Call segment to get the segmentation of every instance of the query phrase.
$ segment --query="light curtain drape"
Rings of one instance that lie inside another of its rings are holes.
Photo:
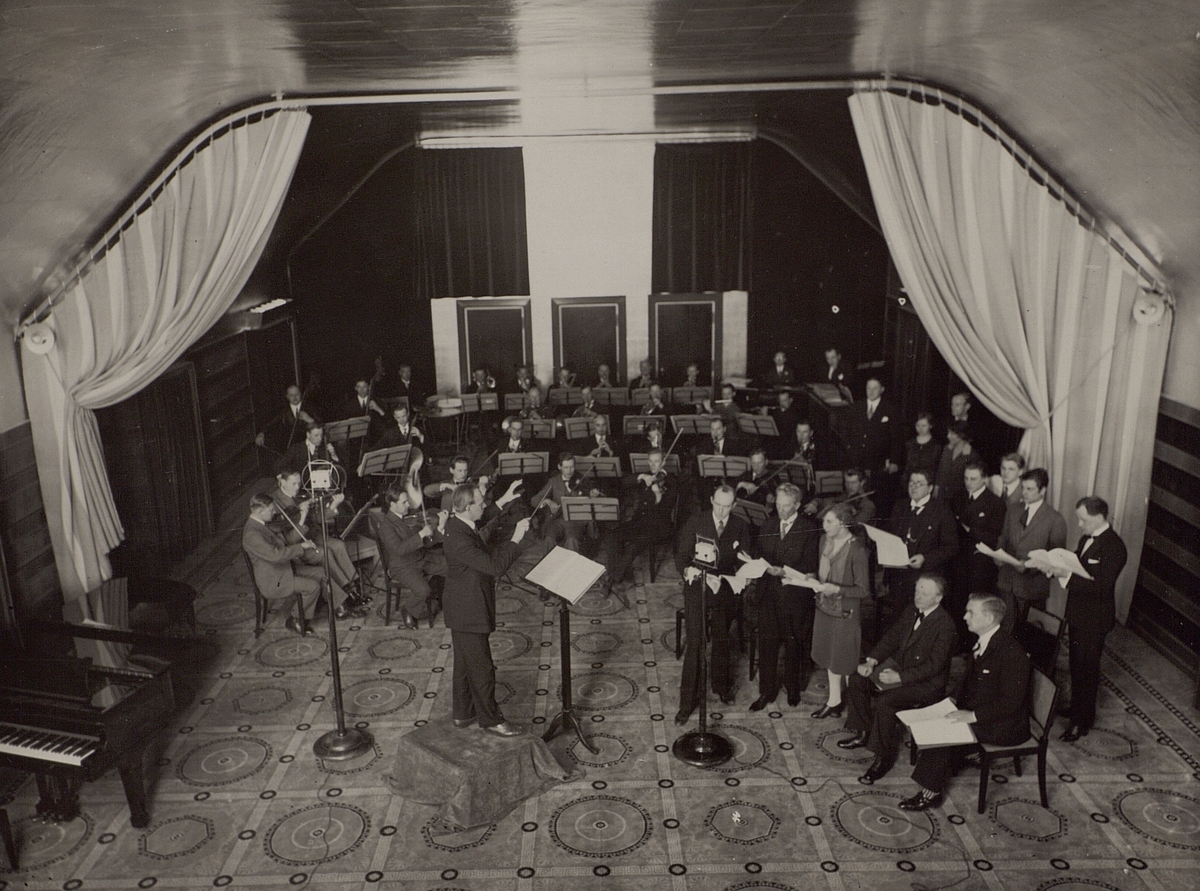
[[[1170,312],[1154,325],[1137,325],[1131,313],[1144,281],[1102,233],[1081,223],[1061,199],[996,137],[1000,129],[988,122],[989,132],[943,105],[880,90],[852,94],[850,108],[884,234],[899,275],[918,315],[949,365],[991,411],[1008,423],[1026,429],[1021,448],[1031,466],[1049,469],[1052,501],[1074,530],[1073,506],[1078,498],[1093,493],[1110,502],[1112,524],[1129,547],[1130,561],[1118,588],[1118,614],[1124,620],[1132,594],[1144,532],[1157,409],[1170,330]]]
[[[127,399],[157,378],[228,309],[250,275],[272,229],[295,168],[311,118],[305,111],[283,111],[221,131],[187,155],[154,193],[142,196],[133,206],[137,208],[104,253],[60,299],[46,322],[56,335],[48,355],[22,349],[24,385],[42,494],[64,598],[78,598],[112,575],[107,555],[125,536],[112,499],[94,411]]]

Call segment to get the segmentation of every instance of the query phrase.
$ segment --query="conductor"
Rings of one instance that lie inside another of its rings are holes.
[[[477,722],[482,729],[506,737],[521,735],[523,729],[506,721],[495,700],[495,669],[489,642],[490,634],[496,627],[495,580],[515,562],[520,552],[518,545],[530,526],[527,518],[517,522],[511,538],[490,551],[485,540],[488,530],[476,528],[484,509],[483,497],[476,486],[466,484],[456,487],[452,497],[454,516],[446,521],[444,551],[446,562],[446,580],[443,598],[445,624],[450,629],[453,652],[453,724],[462,729]]]

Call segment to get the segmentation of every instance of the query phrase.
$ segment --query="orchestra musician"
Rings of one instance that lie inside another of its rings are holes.
[[[597,486],[587,487],[584,478],[577,473],[575,454],[563,453],[558,460],[558,474],[551,477],[533,499],[534,505],[547,504],[554,518],[543,530],[543,537],[557,542],[568,549],[579,553],[581,543],[587,532],[588,523],[577,521],[567,521],[562,514],[562,498],[567,497],[597,497],[602,494]]]
[[[450,480],[430,483],[424,486],[423,494],[426,499],[438,499],[441,511],[452,511],[452,496],[454,489],[467,482],[470,464],[468,458],[464,455],[457,455],[450,461]]]
[[[384,410],[374,398],[371,390],[371,386],[367,379],[363,378],[356,381],[354,385],[354,395],[350,396],[342,403],[339,417],[344,419],[369,416],[373,412],[381,418],[386,417]]]
[[[694,362],[688,364],[685,373],[686,376],[681,385],[688,388],[695,388],[705,386],[700,381],[700,373],[698,364]]]
[[[669,412],[664,399],[664,394],[661,385],[655,383],[651,383],[648,388],[649,389],[648,400],[638,413],[642,415],[654,415],[667,416]]]
[[[573,417],[594,418],[599,414],[599,407],[594,398],[593,391],[593,387],[585,385],[581,390],[581,396],[583,401],[573,412]]]
[[[523,438],[524,426],[521,419],[517,417],[513,417],[508,421],[507,438],[500,448],[503,453],[524,453],[533,450],[529,440]]]
[[[619,441],[611,434],[608,415],[598,414],[594,416],[594,432],[588,436],[572,442],[574,454],[582,456],[599,457],[620,457],[621,453]]]
[[[256,586],[267,601],[291,600],[296,592],[301,592],[304,618],[311,621],[314,616],[324,574],[320,567],[297,561],[306,553],[315,549],[315,544],[307,540],[288,544],[282,535],[267,525],[273,520],[277,509],[270,495],[266,493],[257,493],[250,498],[249,515],[243,529],[242,548],[250,558]],[[289,615],[285,627],[298,634],[312,634],[309,624],[301,628],[299,616]],[[339,608],[345,597],[345,593],[334,585],[332,595]]]
[[[854,381],[853,372],[843,364],[841,352],[835,347],[831,346],[825,349],[824,353],[826,368],[822,376],[822,382],[832,384],[839,387],[843,397],[849,401],[853,402]]]
[[[632,390],[649,388],[655,382],[653,372],[653,364],[648,358],[639,361],[639,376],[630,383],[630,389]]]
[[[637,437],[630,442],[629,452],[646,453],[653,449],[664,449],[668,446],[664,441],[664,426],[662,421],[655,420],[647,423],[643,435]]]
[[[770,389],[794,386],[796,381],[794,372],[787,364],[786,354],[782,349],[774,354],[772,366],[764,376],[762,387]]]
[[[283,456],[279,464],[279,469],[286,468],[303,467],[314,461],[328,461],[340,467],[340,460],[332,443],[324,442],[324,427],[318,420],[306,424],[303,439],[293,445]]]
[[[394,396],[403,398],[407,398],[410,409],[424,404],[425,398],[428,394],[425,389],[416,384],[413,378],[412,367],[408,364],[400,364],[398,371],[398,376]]]
[[[613,388],[618,385],[611,379],[611,370],[609,365],[605,364],[600,364],[597,370],[597,378],[594,386],[597,388]]]
[[[574,387],[575,374],[569,367],[565,365],[559,368],[557,379],[550,389],[569,389]]]
[[[268,422],[264,431],[258,433],[255,440],[258,446],[267,448],[278,454],[282,454],[291,448],[303,435],[306,425],[316,422],[316,416],[310,411],[298,386],[292,383],[285,390],[286,407]]]
[[[706,399],[698,408],[699,412],[703,414],[715,414],[720,416],[731,430],[737,429],[737,415],[741,413],[741,408],[737,402],[736,389],[731,383],[725,383],[721,385],[720,398],[714,401]]]
[[[800,412],[794,405],[794,397],[792,392],[788,390],[782,390],[776,395],[777,404],[769,410],[768,414],[774,419],[779,436],[771,445],[772,457],[779,459],[783,459],[791,456],[793,449],[791,444],[796,426],[803,418]]]
[[[775,493],[771,491],[766,481],[769,475],[767,458],[764,448],[755,448],[749,453],[750,467],[740,476],[735,484],[735,490],[738,497],[764,506],[774,503]]]
[[[495,380],[489,374],[486,368],[482,367],[473,370],[472,375],[472,380],[464,392],[471,395],[481,395],[496,392]]]
[[[532,374],[531,370],[528,365],[523,365],[517,368],[515,383],[514,392],[529,394],[535,388],[540,390],[540,384]]]
[[[847,503],[854,506],[856,513],[855,522],[860,525],[871,523],[876,514],[876,508],[866,488],[867,482],[865,472],[857,468],[849,468],[843,471],[843,494],[822,498],[814,498],[805,505],[804,512],[810,516],[820,516],[831,506],[841,503]]]
[[[633,497],[633,507],[631,517],[620,525],[610,540],[611,555],[601,594],[606,598],[615,593],[626,608],[630,605],[620,589],[634,559],[652,544],[671,541],[674,531],[673,515],[679,494],[677,477],[666,472],[664,450],[657,445],[647,452],[648,471],[637,475]]]
[[[436,527],[426,515],[414,515],[419,525],[410,525],[411,498],[403,483],[392,483],[385,496],[389,508],[377,525],[381,553],[387,568],[389,578],[401,586],[401,614],[403,623],[409,628],[415,630],[420,619],[430,618],[437,610],[430,595],[434,589],[430,583],[435,581],[439,590],[443,586],[446,572],[445,558],[441,553],[431,550],[433,544],[442,539],[448,515],[446,511],[438,511]]]
[[[411,414],[407,405],[401,403],[391,410],[394,423],[388,425],[376,441],[373,448],[377,449],[392,448],[402,445],[410,445],[416,442],[425,443],[425,434],[410,420]]]

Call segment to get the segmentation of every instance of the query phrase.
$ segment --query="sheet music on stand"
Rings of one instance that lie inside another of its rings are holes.
[[[412,447],[409,443],[393,447],[366,452],[359,466],[359,475],[364,477],[371,475],[399,475],[407,468]]]
[[[528,428],[531,438],[548,440],[556,438],[557,429],[557,425],[554,419],[534,418],[522,421]]]
[[[619,478],[622,474],[620,456],[576,456],[576,470],[583,477],[591,476],[602,479],[609,478]]]
[[[671,399],[675,402],[681,404],[698,404],[702,402],[706,399],[712,399],[713,388],[708,386],[689,387],[685,386],[673,387]]]
[[[648,453],[630,453],[631,472],[635,474],[649,473]],[[678,475],[681,471],[680,457],[677,454],[673,453],[666,456],[663,468],[669,473]]]
[[[326,423],[324,429],[324,434],[327,441],[337,446],[342,445],[351,440],[363,438],[367,435],[370,423],[370,416],[360,416],[338,421]]]
[[[627,415],[623,420],[623,431],[624,435],[629,436],[645,435],[646,427],[652,423],[664,424],[666,420],[662,415]]]
[[[549,452],[524,452],[522,453],[498,453],[497,458],[497,476],[521,476],[548,472],[549,464]]]
[[[627,389],[623,387],[619,387],[603,388],[597,387],[592,389],[593,397],[597,404],[606,405],[624,406],[629,404],[629,394]]]
[[[576,604],[605,571],[604,566],[562,546],[557,546],[526,574],[526,580],[542,587],[572,604]]]
[[[707,455],[702,454],[697,456],[700,477],[713,478],[737,478],[749,470],[750,464],[748,458],[737,456]]]
[[[738,414],[737,419],[738,426],[742,433],[751,435],[776,437],[780,435],[774,418],[770,416],[747,414]]]
[[[487,411],[499,411],[499,398],[497,393],[484,393],[482,394],[468,394],[462,396],[462,409],[463,413],[469,413]]]
[[[831,407],[838,407],[850,404],[850,402],[843,393],[842,386],[829,383],[818,383],[809,383],[809,390],[824,404]]]
[[[700,414],[696,415],[686,414],[684,415],[671,415],[670,419],[676,432],[686,435],[706,435],[710,433],[711,422],[715,419],[720,419],[719,415]]]
[[[510,393],[504,395],[504,407],[506,411],[520,411],[530,406],[531,402],[531,398],[526,393]]]
[[[582,392],[582,388],[578,387],[571,387],[567,388],[559,387],[553,387],[548,392],[548,398],[549,404],[557,406],[580,405],[583,403]]]
[[[756,531],[769,516],[769,510],[763,505],[744,499],[737,499],[732,509],[733,515],[744,519]]]
[[[630,404],[637,406],[643,406],[649,402],[649,395],[650,391],[648,387],[633,389],[630,394]],[[664,393],[664,399],[666,398]]]
[[[566,496],[562,498],[563,519],[569,522],[617,522],[620,518],[620,503],[618,498],[608,497]]]
[[[567,440],[586,438],[595,430],[595,418],[575,417],[563,418],[564,429]]]

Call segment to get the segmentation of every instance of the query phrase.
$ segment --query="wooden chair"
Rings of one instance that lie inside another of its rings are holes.
[[[994,761],[1012,756],[1015,775],[1021,776],[1020,758],[1025,755],[1037,755],[1038,781],[1042,808],[1049,808],[1046,781],[1047,752],[1058,695],[1057,687],[1051,678],[1035,667],[1031,673],[1029,696],[1030,710],[1031,736],[1027,741],[1013,746],[979,743],[981,770],[977,812],[982,815],[985,811],[985,803],[991,765]]]
[[[1029,654],[1032,665],[1051,678],[1055,677],[1058,656],[1065,628],[1065,622],[1062,618],[1036,607],[1030,606],[1026,619],[1014,628],[1014,636]]]
[[[391,578],[388,568],[388,561],[378,531],[378,523],[382,520],[383,512],[378,509],[373,509],[368,512],[368,526],[371,536],[378,545],[380,557],[379,561],[384,581],[383,589],[385,602],[384,617],[385,628],[390,624],[393,597],[397,608],[404,616],[405,611],[402,605],[402,594],[404,587],[397,581]],[[435,603],[440,603],[440,593],[432,590],[425,600],[428,619],[428,627],[432,629],[435,616],[438,611],[434,609]]]
[[[264,597],[257,584],[254,573],[253,564],[249,554],[243,551],[243,555],[253,588],[255,600],[255,638],[260,637],[269,611],[269,601]],[[295,599],[298,616],[298,624],[302,633],[307,633],[307,622],[304,612],[303,597],[300,592],[295,592]]]

